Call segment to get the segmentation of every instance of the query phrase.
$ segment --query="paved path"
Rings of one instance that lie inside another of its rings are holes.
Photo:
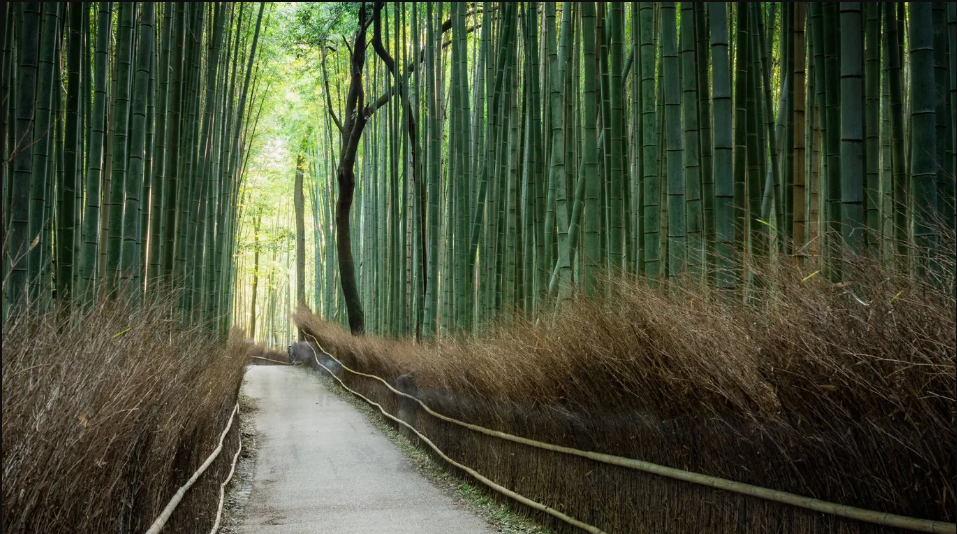
[[[252,366],[247,372],[243,386],[245,394],[258,400],[254,419],[260,438],[252,489],[245,510],[246,519],[237,532],[369,534],[379,533],[462,534],[491,532],[486,523],[455,502],[416,471],[410,461],[399,451],[353,407],[326,390],[319,380],[299,368],[280,366]]]

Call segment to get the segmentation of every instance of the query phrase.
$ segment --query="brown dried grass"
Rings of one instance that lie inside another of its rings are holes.
[[[479,336],[426,343],[355,336],[300,309],[296,322],[348,366],[395,382],[408,373],[417,385],[417,396],[438,412],[458,419],[545,442],[623,456],[868,509],[949,522],[955,522],[957,379],[955,368],[957,314],[952,257],[945,257],[940,276],[920,279],[899,275],[878,263],[861,258],[845,264],[845,283],[835,284],[789,263],[761,273],[763,290],[749,305],[730,304],[702,286],[656,289],[641,282],[618,279],[606,281],[607,299],[579,299],[560,308],[546,325],[515,317]],[[434,419],[420,411],[410,420],[452,456],[522,493],[611,532],[766,532],[890,532],[894,530],[836,518],[496,440]],[[344,373],[347,383],[392,409],[400,407],[391,393],[374,381]]]
[[[287,356],[286,352],[278,349],[269,348],[260,343],[254,343],[249,345],[249,355],[251,359],[250,363],[253,365],[283,365],[287,363]]]
[[[241,332],[233,331],[227,340],[218,338],[206,325],[171,320],[172,300],[135,307],[106,299],[88,310],[57,310],[40,315],[27,312],[9,320],[4,326],[2,384],[3,532],[128,532],[146,530],[175,492],[215,448],[235,401],[248,358]],[[219,484],[229,469],[232,451],[238,446],[238,430],[228,435],[224,451],[177,508],[164,532],[208,532],[215,515]]]

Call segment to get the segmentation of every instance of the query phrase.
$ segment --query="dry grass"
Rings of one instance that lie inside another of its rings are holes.
[[[282,365],[287,363],[287,356],[286,352],[278,349],[268,348],[260,343],[256,343],[249,346],[249,355],[251,359],[251,364],[256,365]]]
[[[106,300],[89,310],[18,316],[4,324],[2,386],[3,532],[128,532],[146,530],[178,488],[214,449],[235,401],[248,356],[241,332],[232,332],[227,342],[200,324],[184,326],[169,319],[171,307],[167,301],[137,308]],[[218,498],[218,488],[238,444],[239,432],[232,432],[221,455],[177,508],[164,532],[196,532],[210,529]]]
[[[845,266],[848,283],[832,284],[819,275],[805,280],[809,270],[786,266],[762,273],[763,293],[749,305],[727,305],[703,288],[659,289],[620,279],[606,282],[611,299],[600,301],[581,298],[562,308],[546,326],[515,318],[476,338],[423,343],[353,336],[301,309],[295,320],[347,365],[391,381],[410,373],[421,399],[442,414],[542,441],[624,456],[874,510],[954,523],[957,468],[955,369],[957,315],[951,255],[937,279],[919,280],[895,274],[874,262],[859,260]],[[612,532],[775,532],[891,532],[895,530],[824,516],[777,504],[505,443],[441,422],[418,411],[413,422],[455,458],[530,497]],[[388,406],[398,406],[381,384],[345,374],[349,384]]]

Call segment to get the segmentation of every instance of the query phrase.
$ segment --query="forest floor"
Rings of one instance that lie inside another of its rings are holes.
[[[256,458],[241,523],[230,528],[231,533],[262,532],[284,533],[321,531],[331,533],[407,532],[412,533],[492,533],[488,524],[464,504],[421,473],[417,466],[364,417],[358,409],[329,390],[327,385],[302,369],[282,366],[254,366],[249,368],[243,384],[243,393],[257,406],[249,418],[256,432]]]

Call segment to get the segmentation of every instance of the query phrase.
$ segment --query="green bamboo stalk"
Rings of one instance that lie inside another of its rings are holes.
[[[519,104],[521,91],[519,69],[518,47],[512,51],[511,70],[512,91],[509,102],[509,168],[506,180],[506,200],[503,204],[505,219],[504,265],[503,280],[503,302],[506,309],[516,308],[520,298],[520,257],[521,245],[518,222],[519,182],[521,174],[521,147],[522,129],[525,119],[522,113],[522,108]]]
[[[492,166],[502,157],[500,146],[503,141],[500,133],[503,129],[500,107],[502,106],[503,96],[509,57],[508,52],[511,46],[514,31],[515,5],[511,4],[506,6],[497,57],[495,83],[489,106],[489,124],[490,140],[488,144],[489,154],[485,161],[480,178],[477,202],[472,220],[469,251],[469,272],[474,272],[476,277],[480,275],[476,270],[476,256],[483,229],[482,219],[486,209],[486,199],[490,180],[494,179]],[[554,9],[551,13],[551,19],[548,18],[550,4],[546,4],[546,26],[554,19]],[[492,213],[497,213],[491,201],[488,206],[489,220]],[[493,256],[483,251],[483,262]],[[546,216],[546,232],[548,232],[548,216]]]
[[[125,178],[125,204],[123,215],[121,258],[119,270],[121,285],[131,297],[136,298],[141,290],[139,282],[140,273],[139,210],[140,199],[144,178],[146,143],[146,113],[150,63],[153,54],[155,14],[155,2],[142,3],[136,53],[136,69],[133,75],[132,111],[128,168]]]
[[[63,94],[64,79],[63,74],[65,69],[55,68],[53,99],[54,104],[53,111],[55,118],[52,129],[53,141],[51,159],[55,170],[53,174],[49,174],[46,186],[46,191],[64,190],[58,186],[65,182],[64,160],[65,156],[64,129],[65,110]],[[70,224],[64,221],[62,225],[55,223],[44,234],[39,245],[45,248],[44,254],[52,258],[54,262],[46,264],[42,270],[42,285],[48,291],[56,286],[56,234],[59,230],[57,226],[66,227]],[[46,202],[43,218],[47,221],[56,221],[58,211],[62,210],[62,204],[67,200],[65,195],[56,196],[56,202]],[[63,29],[65,25],[61,25],[61,33],[58,39],[59,44],[56,48],[54,65],[63,65],[62,45],[63,39]],[[45,306],[49,300],[45,299],[39,305]]]
[[[735,47],[734,105],[735,111],[733,120],[734,132],[733,175],[734,220],[733,225],[735,236],[734,241],[738,255],[742,257],[748,241],[745,236],[747,225],[746,218],[747,208],[745,190],[747,179],[748,149],[747,128],[749,111],[747,103],[748,70],[749,26],[748,10],[742,5],[737,11]]]
[[[893,193],[892,170],[892,165],[890,101],[890,84],[889,75],[890,69],[888,32],[881,30],[881,55],[883,59],[880,63],[881,69],[881,116],[880,137],[881,169],[880,184],[881,194],[880,203],[882,230],[881,257],[884,265],[893,266],[896,249],[895,245]],[[884,13],[884,6],[878,5],[879,24],[883,25]]]
[[[643,228],[643,257],[644,273],[649,279],[657,277],[661,267],[659,240],[661,218],[659,207],[660,188],[657,167],[659,130],[656,104],[655,69],[656,55],[654,19],[654,10],[652,2],[639,2],[639,11],[641,95],[642,138],[640,143],[641,149]]]
[[[827,106],[827,96],[825,78],[823,4],[812,2],[809,6],[809,28],[811,32],[813,55],[813,64],[815,95],[815,105],[817,112],[814,117],[816,122],[814,150],[816,154],[812,180],[816,186],[812,194],[817,193],[816,198],[812,203],[812,209],[817,209],[817,216],[814,222],[813,240],[811,240],[811,255],[820,267],[823,267],[823,261],[826,256],[826,249],[821,246],[827,227],[828,210],[827,205],[827,163],[825,141],[827,130],[826,112]]]
[[[30,2],[21,7],[16,97],[15,124],[13,174],[10,186],[11,212],[8,241],[5,245],[5,252],[9,266],[9,282],[4,286],[7,292],[6,301],[9,308],[7,315],[20,312],[26,305],[24,301],[28,296],[28,253],[34,239],[29,232],[30,205],[29,200],[33,167],[32,151],[23,148],[24,140],[33,139],[35,121],[34,103],[37,86],[41,24],[40,3]]]
[[[888,68],[887,77],[889,81],[891,136],[892,204],[894,227],[894,237],[896,244],[896,254],[899,270],[906,267],[909,250],[909,217],[907,185],[909,169],[907,167],[904,150],[904,119],[902,67],[900,51],[903,39],[899,32],[896,11],[893,5],[884,4],[884,26],[888,41]]]
[[[540,229],[543,225],[544,203],[545,169],[543,155],[542,109],[540,103],[542,98],[539,79],[540,70],[538,33],[541,26],[538,17],[538,3],[532,1],[529,5],[525,54],[526,60],[526,78],[529,87],[526,102],[528,113],[527,135],[528,143],[527,155],[528,159],[525,169],[526,178],[526,233],[525,237],[526,251],[526,260],[531,262],[526,268],[525,286],[526,296],[525,312],[534,315],[538,308],[539,290],[542,265],[543,241]],[[487,25],[483,23],[483,33]]]
[[[688,260],[686,232],[686,192],[685,179],[682,170],[684,148],[681,135],[681,90],[679,78],[679,62],[677,44],[677,22],[674,2],[663,2],[661,6],[661,38],[663,42],[662,63],[663,61],[665,120],[665,134],[667,145],[668,199],[668,268],[669,278],[673,280],[686,271]]]
[[[630,112],[632,132],[629,145],[629,154],[631,158],[632,169],[631,174],[631,231],[632,249],[629,261],[633,262],[635,274],[640,275],[644,273],[644,230],[643,223],[644,217],[642,187],[643,189],[642,170],[642,141],[643,131],[641,109],[642,96],[641,85],[640,28],[639,2],[632,2],[630,27],[631,35],[631,48],[629,66],[635,61],[631,74],[632,95]]]
[[[429,231],[428,276],[424,315],[424,337],[432,337],[438,332],[439,258],[439,210],[441,163],[438,102],[435,87],[435,72],[436,68],[434,18],[431,3],[426,3],[426,62],[425,77],[428,143],[427,148],[427,170],[426,187],[428,191],[428,204],[427,223]]]
[[[663,39],[660,38],[661,32],[661,3],[656,5],[655,20],[655,34],[658,38],[657,47],[657,72],[656,77],[657,91],[656,100],[658,141],[657,146],[662,148],[657,155],[656,162],[660,185],[659,198],[658,202],[660,211],[659,247],[661,259],[658,276],[663,279],[668,277],[669,262],[668,241],[669,235],[668,194],[669,190],[666,127],[664,79],[664,66]]]
[[[221,76],[217,76],[221,60],[220,55],[225,26],[224,4],[218,4],[213,8],[212,31],[211,41],[208,45],[206,64],[206,86],[202,93],[205,97],[205,107],[202,117],[202,123],[199,135],[195,166],[192,181],[196,186],[193,190],[193,204],[197,207],[193,237],[193,252],[191,266],[192,285],[191,290],[193,306],[199,311],[199,306],[210,300],[211,296],[206,292],[207,283],[204,279],[206,272],[205,266],[208,258],[211,254],[212,244],[207,240],[209,215],[215,210],[210,207],[210,192],[214,185],[210,170],[213,155],[212,144],[212,129],[219,106],[218,92],[223,84],[219,83]]]
[[[942,2],[932,4],[934,65],[936,96],[936,105],[937,169],[936,182],[937,186],[938,208],[940,218],[947,223],[950,228],[954,228],[955,222],[954,196],[955,178],[952,164],[954,149],[953,142],[954,116],[949,102],[950,70],[955,68],[951,63],[955,58],[949,57],[946,4]]]
[[[778,122],[782,127],[780,134],[775,131],[775,140],[783,150],[779,155],[780,175],[781,179],[777,220],[779,220],[776,228],[777,248],[785,253],[793,254],[795,197],[795,162],[798,161],[795,150],[796,143],[794,126],[795,108],[799,105],[796,101],[797,81],[795,74],[795,65],[797,53],[795,27],[799,23],[795,20],[796,16],[793,3],[784,7],[781,16],[782,20],[781,39],[785,54],[781,69],[781,76],[784,80],[783,92],[786,105],[783,114],[778,116]],[[768,46],[767,52],[773,56],[773,46]],[[770,62],[770,57],[765,55],[765,60]],[[773,30],[774,21],[770,20],[770,24]],[[768,107],[768,115],[773,112]]]
[[[38,245],[31,248],[28,259],[29,267],[29,300],[37,301],[45,290],[41,274],[50,258],[47,252],[48,248],[47,237],[51,221],[46,221],[44,215],[48,196],[52,191],[47,192],[47,185],[53,173],[53,166],[50,161],[51,141],[53,134],[52,108],[54,89],[54,61],[60,33],[60,6],[56,4],[47,4],[43,10],[43,18],[39,46],[36,112],[36,120],[34,134],[32,138],[33,178],[31,184],[29,214],[29,233],[32,239],[39,239]],[[71,40],[71,44],[78,44]]]
[[[766,93],[762,86],[763,62],[761,24],[759,19],[761,12],[760,5],[748,4],[750,36],[750,42],[746,58],[748,68],[746,101],[748,109],[747,120],[747,180],[746,189],[748,213],[749,267],[756,267],[767,257],[769,241],[769,223],[761,209],[764,190],[768,189],[760,178],[769,174],[766,160],[765,115],[771,116],[771,111],[765,112]],[[754,269],[749,269],[748,289],[752,290],[760,286],[761,281]],[[772,180],[772,186],[781,184]]]
[[[709,69],[710,61],[708,34],[709,30],[708,21],[709,12],[707,3],[694,4],[694,26],[696,45],[695,49],[697,69],[696,77],[697,83],[699,143],[701,170],[702,228],[703,254],[702,258],[703,270],[710,281],[711,266],[715,251],[715,233],[713,157],[712,110],[710,86],[711,78]]]
[[[686,209],[687,261],[689,274],[696,278],[703,274],[704,250],[701,161],[699,149],[698,71],[694,22],[694,5],[685,1],[681,4],[680,41],[681,97],[681,125],[683,133],[683,175],[686,198]]]
[[[112,2],[101,2],[98,7],[97,18],[96,47],[93,86],[93,101],[91,122],[91,136],[88,144],[87,167],[86,201],[83,218],[83,244],[79,263],[81,291],[87,301],[91,300],[95,293],[95,277],[99,243],[97,228],[100,217],[100,187],[103,171],[103,146],[106,133],[106,113],[107,97],[106,92],[109,48],[110,42],[110,22],[112,14]]]
[[[710,25],[713,86],[714,128],[713,143],[713,170],[715,221],[715,281],[718,288],[732,291],[735,287],[737,278],[734,265],[735,241],[735,198],[733,157],[732,114],[731,69],[728,54],[728,28],[726,3],[721,2],[710,7]]]
[[[566,94],[570,96],[570,84],[564,72],[569,68],[564,60],[567,54],[566,49],[571,46],[572,34],[571,9],[563,9],[562,16],[559,48],[555,54],[549,53],[550,87],[549,107],[552,132],[552,148],[550,166],[550,180],[554,185],[555,214],[554,218],[557,229],[558,253],[556,264],[559,270],[557,283],[555,287],[560,300],[570,297],[571,282],[570,255],[568,228],[569,218],[567,204],[568,183],[565,169],[566,149],[566,141],[564,129],[565,121],[563,105],[563,99]]]
[[[932,7],[930,3],[912,2],[908,4],[909,31],[908,40],[911,70],[910,83],[911,156],[910,169],[914,210],[914,236],[917,252],[921,257],[917,264],[918,272],[926,272],[928,267],[926,258],[938,243],[933,222],[938,208],[937,175],[936,94],[928,89],[934,86],[934,52]]]
[[[68,80],[65,123],[65,129],[63,138],[63,171],[62,178],[58,186],[57,271],[56,282],[58,299],[64,300],[70,298],[73,293],[74,265],[74,247],[76,227],[76,196],[81,174],[79,170],[82,165],[78,161],[78,153],[82,151],[79,142],[79,119],[81,91],[80,65],[82,17],[82,5],[74,4],[70,10],[70,28],[67,49],[67,60]]]
[[[837,249],[835,239],[843,233],[842,225],[843,221],[841,206],[842,195],[841,160],[841,131],[840,64],[838,39],[840,34],[837,3],[826,3],[823,8],[824,85],[824,90],[827,95],[826,106],[826,128],[824,138],[826,156],[826,210],[825,214],[828,234],[824,236],[825,248],[824,255],[825,265],[832,280],[841,279],[840,271],[834,262]]]
[[[624,151],[624,101],[622,93],[624,86],[621,76],[623,67],[624,16],[622,3],[611,3],[609,17],[609,59],[608,70],[610,86],[610,104],[611,108],[610,127],[606,132],[610,137],[610,170],[609,195],[610,209],[609,216],[610,222],[608,235],[610,264],[612,269],[625,268],[624,240],[625,234],[624,218],[626,214],[624,207],[626,185],[629,181]]]
[[[130,103],[133,50],[133,26],[135,14],[135,6],[128,3],[119,3],[116,60],[117,69],[116,96],[114,103],[112,141],[113,147],[111,177],[109,218],[109,233],[107,237],[107,278],[105,282],[113,290],[120,279],[121,248],[123,237],[123,221],[124,197],[128,194],[139,196],[134,192],[125,190],[126,182]]]
[[[576,256],[577,239],[581,236],[575,236],[574,232],[581,233],[580,221],[575,222],[575,206],[581,201],[578,216],[580,217],[584,199],[584,191],[577,182],[580,150],[579,141],[581,132],[580,115],[581,58],[580,9],[578,4],[570,4],[571,30],[570,46],[566,47],[562,56],[565,93],[563,97],[565,153],[564,163],[569,219],[569,259],[570,263],[569,278],[575,285],[577,267],[581,262],[581,256]]]
[[[206,5],[196,5],[192,14],[192,19],[187,37],[189,62],[187,103],[188,107],[185,124],[186,159],[180,161],[186,168],[184,172],[183,205],[186,207],[182,214],[184,222],[180,236],[183,245],[179,247],[178,268],[183,277],[182,310],[190,315],[197,310],[196,304],[200,297],[197,292],[197,271],[200,270],[202,249],[201,238],[203,234],[198,230],[202,223],[202,197],[205,188],[203,162],[205,138],[202,128],[205,121],[205,114],[202,106],[205,94],[211,93],[208,89],[204,90],[202,73],[205,29],[206,25]]]
[[[453,121],[456,145],[455,166],[453,171],[457,181],[456,186],[455,242],[456,312],[456,327],[458,331],[466,331],[470,329],[473,310],[472,294],[474,277],[467,276],[473,271],[468,269],[468,254],[469,238],[468,231],[469,197],[468,193],[471,180],[469,170],[471,158],[469,154],[470,140],[467,134],[470,115],[467,68],[467,44],[465,30],[465,6],[461,4],[453,4],[452,22],[453,66],[451,81],[454,97],[457,101],[457,124]]]
[[[306,306],[305,267],[305,225],[304,221],[305,205],[303,187],[305,160],[304,155],[300,152],[297,156],[294,184],[294,204],[296,224],[296,306]],[[299,341],[304,341],[304,334],[300,328],[299,333]]]
[[[225,24],[225,56],[222,61],[221,74],[215,93],[217,107],[213,126],[210,176],[211,190],[208,197],[209,207],[207,214],[206,230],[207,234],[206,242],[208,247],[204,260],[204,292],[206,296],[206,316],[211,319],[222,318],[225,305],[222,296],[222,253],[226,240],[224,215],[226,183],[222,173],[223,165],[223,140],[226,136],[226,124],[229,114],[229,94],[234,88],[235,67],[228,72],[233,49],[230,45],[235,3],[230,9],[228,19]],[[227,333],[229,325],[225,325],[221,330]]]
[[[163,218],[169,198],[166,173],[167,151],[167,115],[170,86],[170,50],[173,34],[173,14],[175,7],[171,2],[167,2],[164,8],[164,18],[162,28],[162,40],[161,49],[156,70],[159,76],[157,95],[154,139],[155,143],[151,182],[152,205],[150,211],[150,234],[148,282],[147,287],[155,288],[162,279],[162,244],[166,230],[163,224]]]
[[[598,81],[596,49],[596,27],[594,3],[585,1],[581,8],[582,40],[584,54],[583,101],[582,167],[579,181],[585,184],[584,242],[585,272],[582,277],[586,294],[595,295],[601,260],[600,249],[600,233],[602,211],[600,202],[601,180],[598,170],[598,153],[596,124],[598,117]]]
[[[953,123],[957,115],[957,68],[952,64],[957,58],[957,2],[948,2],[947,7],[949,47],[949,59],[948,63],[950,76],[950,116],[951,144],[950,165],[949,169],[952,180],[957,174],[957,128]],[[953,216],[949,220],[952,224],[957,224]],[[951,191],[951,199],[955,198],[953,188]]]
[[[504,290],[504,277],[506,246],[506,231],[507,187],[509,160],[509,141],[510,123],[513,119],[510,112],[511,99],[516,90],[513,79],[514,51],[509,47],[505,67],[505,77],[500,111],[503,116],[496,139],[498,144],[494,183],[497,184],[493,192],[493,204],[490,204],[490,218],[493,218],[493,227],[496,231],[491,257],[495,260],[489,263],[492,270],[491,278],[494,282],[495,292],[491,300],[492,306],[490,310],[489,319],[502,310],[506,305]]]
[[[140,207],[140,218],[137,232],[140,254],[140,278],[143,284],[144,292],[147,287],[151,259],[149,255],[150,249],[150,219],[153,214],[154,195],[152,189],[152,176],[153,172],[155,141],[154,137],[156,89],[156,32],[154,28],[152,40],[154,44],[150,53],[147,89],[145,150],[144,155],[144,169],[143,184]]]
[[[806,2],[797,2],[792,5],[793,13],[793,80],[794,94],[790,136],[793,140],[793,154],[791,170],[792,184],[791,203],[787,205],[791,212],[792,231],[789,235],[792,241],[794,253],[800,257],[806,256],[805,245],[807,238],[806,198],[807,194],[806,173],[807,164],[806,121],[806,103],[807,99],[806,86],[806,41],[805,36]]]
[[[175,266],[176,239],[180,232],[180,214],[183,209],[180,196],[181,184],[180,151],[184,74],[186,21],[186,5],[174,3],[175,13],[173,22],[170,64],[169,113],[167,133],[167,141],[169,148],[166,153],[166,163],[165,168],[167,175],[166,198],[163,217],[163,274],[165,284],[171,288],[180,283]]]
[[[840,2],[841,43],[840,66],[841,96],[840,103],[841,125],[840,164],[842,215],[842,229],[844,240],[854,254],[862,254],[868,242],[863,231],[866,227],[864,204],[864,171],[863,90],[863,30],[861,22],[861,6],[859,2]]]
[[[880,155],[880,68],[880,5],[875,3],[862,3],[865,21],[864,66],[864,80],[865,102],[863,122],[865,130],[864,160],[865,170],[864,188],[865,194],[865,215],[868,232],[867,249],[871,257],[877,257],[880,249],[882,240],[881,207],[879,164],[881,160]]]
[[[598,55],[599,93],[599,116],[601,129],[599,135],[599,171],[602,178],[601,202],[604,210],[602,219],[601,240],[601,252],[607,275],[611,273],[614,266],[611,256],[613,248],[611,244],[612,206],[618,203],[617,194],[612,185],[612,126],[611,89],[608,42],[610,33],[605,3],[598,3],[596,27]]]
[[[7,244],[7,233],[10,227],[11,199],[12,155],[15,144],[15,111],[17,98],[15,92],[17,84],[13,41],[16,29],[19,25],[19,10],[13,4],[8,4],[4,25],[2,76],[2,92],[8,103],[3,108],[2,124],[3,128],[2,141],[2,170],[0,174],[3,216],[0,222],[0,242]],[[7,280],[9,270],[9,256],[5,248],[2,255],[0,275],[3,280]],[[4,291],[2,310],[3,320],[7,318],[8,302]]]

